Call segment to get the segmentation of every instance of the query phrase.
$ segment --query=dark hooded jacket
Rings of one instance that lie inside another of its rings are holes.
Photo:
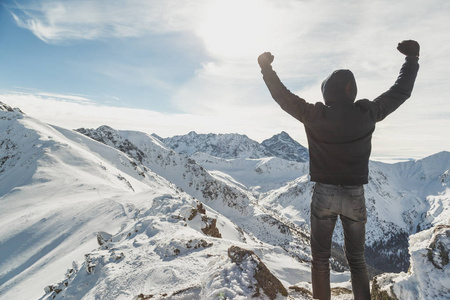
[[[417,57],[407,56],[396,81],[390,89],[372,101],[364,99],[355,102],[357,90],[355,78],[350,70],[338,70],[332,73],[322,84],[322,91],[325,103],[319,102],[312,104],[290,92],[281,82],[277,75],[270,65],[262,69],[263,78],[274,100],[287,112],[304,124],[309,146],[311,181],[337,185],[359,185],[368,183],[368,166],[371,149],[371,141],[376,122],[380,121],[394,111],[410,97],[419,67]]]

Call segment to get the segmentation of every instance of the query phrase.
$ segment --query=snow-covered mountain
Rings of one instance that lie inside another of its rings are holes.
[[[287,133],[283,131],[279,134],[273,136],[272,138],[264,140],[261,144],[263,146],[274,156],[279,157],[283,159],[291,161],[304,162],[308,161],[309,159],[308,149],[296,141],[291,138]]]
[[[448,185],[448,177],[450,166],[450,152],[442,152],[421,160],[394,164],[387,164],[376,162],[370,162],[370,175],[369,184],[365,186],[365,192],[368,215],[368,221],[366,227],[366,258],[369,265],[374,268],[373,273],[406,271],[409,267],[408,240],[409,236],[421,230],[430,228],[439,224],[449,224],[450,220],[449,206],[450,202],[450,191]],[[307,174],[279,188],[264,194],[259,203],[265,207],[277,212],[299,224],[309,216],[309,201],[311,194],[312,183],[308,181]],[[337,245],[335,256],[341,263],[345,263],[342,256],[342,228],[339,223],[334,234],[334,240]]]
[[[258,158],[271,156],[267,150],[257,142],[252,140],[245,135],[235,134],[198,134],[192,131],[185,135],[176,136],[162,139],[162,142],[176,152],[180,154],[190,155],[199,152],[205,153],[210,155],[229,159],[236,158]]]
[[[309,204],[312,186],[308,179],[308,162],[301,162],[306,156],[285,157],[300,147],[283,132],[260,144],[240,135],[198,135],[192,132],[188,135],[165,139],[139,132],[115,130],[107,126],[74,131],[42,123],[2,103],[0,111],[0,299],[247,299],[253,296],[263,299],[310,299]],[[394,164],[370,162],[370,183],[365,188],[368,209],[367,238],[367,260],[374,274],[388,272],[377,276],[374,282],[374,290],[380,298],[416,299],[413,295],[422,295],[423,299],[448,299],[449,253],[450,197],[449,184],[450,152],[443,152],[420,160]],[[333,299],[351,299],[349,275],[342,252],[342,229],[338,225],[334,238],[335,244],[332,261]],[[429,276],[439,276],[444,279],[434,279]]]
[[[245,185],[237,181],[225,173],[218,171],[209,171],[199,164],[192,158],[178,154],[172,150],[165,147],[154,137],[140,132],[126,131],[118,131],[106,126],[102,126],[96,129],[78,129],[77,131],[105,144],[110,145],[123,151],[140,162],[142,168],[152,170],[177,186],[190,195],[206,204],[215,210],[219,211],[245,231],[250,232],[257,238],[265,242],[288,249],[291,255],[296,257],[300,260],[309,260],[307,249],[308,239],[306,229],[295,226],[287,226],[283,221],[278,219],[278,214],[273,214],[267,211],[261,206],[257,204],[257,200]]]
[[[106,146],[73,131],[44,124],[19,112],[1,109],[0,114],[0,159],[1,163],[0,182],[0,299],[38,299],[42,294],[42,284],[59,280],[73,260],[80,260],[84,255],[96,248],[95,232],[117,232],[126,220],[134,217],[135,211],[142,207],[146,207],[148,201],[166,194],[179,194],[178,189],[157,174],[140,169],[131,158],[122,152]]]
[[[162,141],[166,145],[175,151],[180,154],[191,155],[198,152],[221,158],[229,159],[244,158],[255,158],[276,157],[291,161],[304,162],[308,161],[308,150],[300,144],[294,140],[285,132],[276,135],[269,139],[265,140],[260,144],[244,135],[236,134],[198,134],[192,131],[186,135],[177,136],[166,138],[162,138],[155,134],[154,136]]]

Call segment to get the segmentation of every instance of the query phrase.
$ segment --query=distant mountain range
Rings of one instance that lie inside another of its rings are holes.
[[[198,134],[192,131],[186,135],[164,138],[154,135],[166,145],[175,151],[180,154],[191,155],[198,152],[208,154],[212,156],[228,159],[247,158],[251,158],[278,157],[287,160],[301,162],[305,162],[309,159],[307,147],[306,148],[294,140],[285,132],[276,135],[259,143],[251,139],[244,135],[236,134]]]
[[[239,134],[198,134],[191,132],[186,135],[166,138],[135,131],[120,131],[107,126],[91,129],[71,130],[43,123],[0,102],[0,299],[236,299],[256,296],[263,299],[310,299],[309,205],[313,184],[308,179],[308,150],[283,132],[259,143]],[[450,191],[449,186],[450,152],[441,152],[420,160],[391,164],[370,161],[370,181],[365,190],[368,212],[366,256],[372,275],[379,274],[373,282],[373,292],[382,297],[412,299],[419,294],[424,299],[448,299],[448,254],[450,247]],[[348,299],[350,279],[342,249],[342,227],[338,224],[334,237],[331,280],[337,299]]]

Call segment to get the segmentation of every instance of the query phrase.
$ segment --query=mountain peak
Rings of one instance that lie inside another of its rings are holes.
[[[176,152],[190,156],[195,153],[200,152],[217,157],[228,159],[241,158],[249,158],[278,157],[287,160],[302,162],[308,161],[308,150],[289,136],[289,134],[284,131],[266,140],[261,144],[242,134],[233,133],[223,134],[197,134],[194,130],[185,135],[180,135],[162,139],[165,144]]]
[[[102,125],[98,127],[97,130],[100,131],[104,131],[115,132],[116,130],[111,127],[107,125]]]
[[[273,156],[280,157],[287,160],[302,162],[306,162],[309,158],[308,152],[307,148],[303,146],[299,143],[290,137],[290,135],[284,131],[280,133],[275,135],[269,139],[264,140],[261,144],[273,154]]]
[[[95,129],[80,128],[75,130],[76,131],[90,137],[91,138],[97,141],[101,142],[110,146],[112,146],[118,143],[123,143],[122,138],[117,130],[114,129],[109,126],[105,125],[103,125]]]
[[[197,134],[194,130],[185,135],[181,135],[163,139],[162,141],[169,147],[178,153],[187,155],[189,156],[197,152],[205,153],[214,156],[228,159],[235,158],[258,158],[272,156],[266,149],[257,142],[249,138],[245,135],[237,134],[215,134],[211,133],[207,134]]]
[[[26,114],[18,108],[13,108],[10,106],[0,101],[0,111],[13,112],[19,113],[22,114]]]

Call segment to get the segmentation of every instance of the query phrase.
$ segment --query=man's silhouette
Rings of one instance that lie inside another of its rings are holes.
[[[304,124],[309,146],[311,181],[315,182],[311,205],[311,238],[313,299],[330,299],[330,275],[329,262],[333,230],[338,216],[340,217],[344,231],[344,247],[350,269],[354,299],[370,299],[369,280],[364,256],[365,234],[365,224],[367,219],[363,184],[368,183],[368,166],[371,149],[371,140],[376,124],[394,111],[410,97],[418,70],[419,44],[415,41],[410,40],[399,43],[397,49],[407,56],[396,81],[390,89],[372,101],[365,99],[355,101],[357,90],[355,79],[352,72],[348,70],[336,70],[322,84],[322,92],[325,103],[319,102],[312,104],[292,93],[283,85],[271,65],[275,57],[268,51],[257,57],[264,80],[273,98],[285,111]]]

